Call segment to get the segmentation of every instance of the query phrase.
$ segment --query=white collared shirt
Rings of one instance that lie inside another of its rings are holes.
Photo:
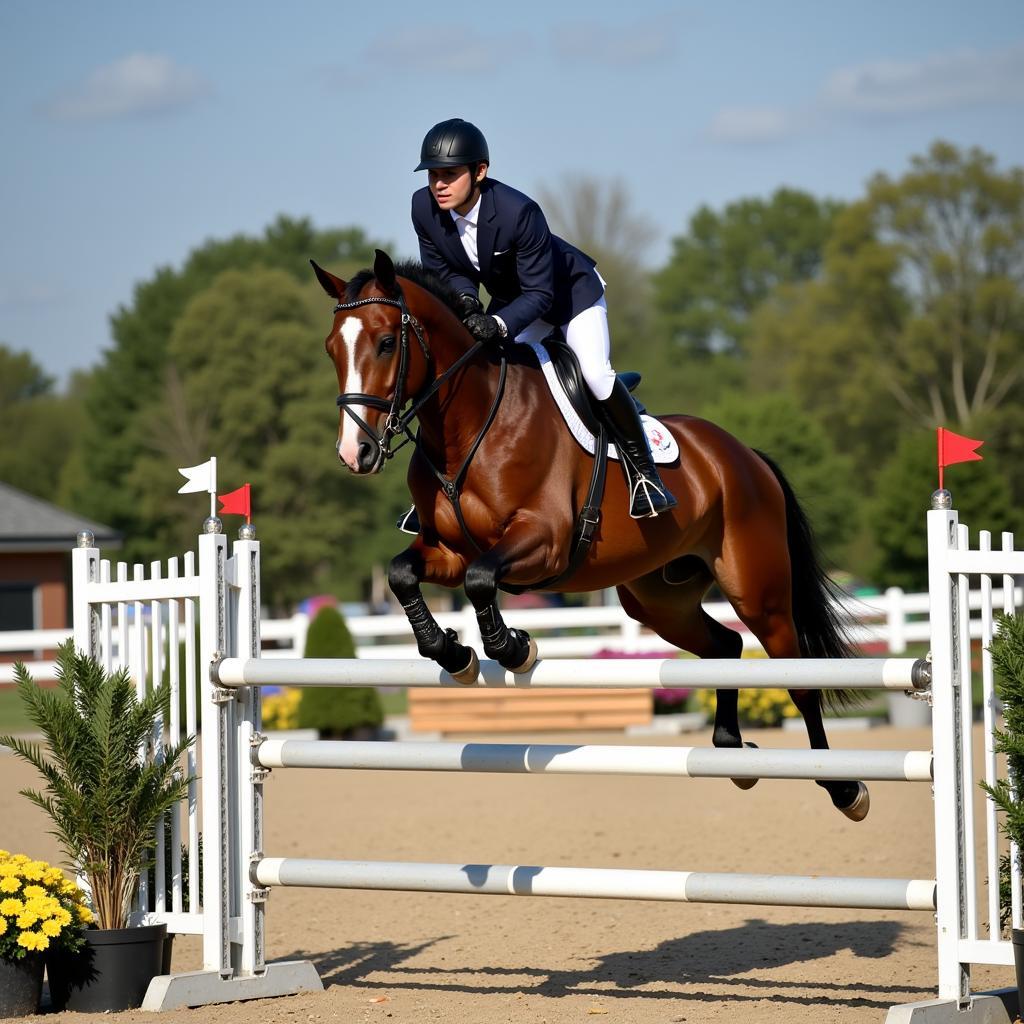
[[[480,266],[477,244],[477,228],[482,196],[478,196],[477,201],[471,210],[464,216],[453,210],[449,211],[456,225],[464,249],[473,267],[479,272]]]

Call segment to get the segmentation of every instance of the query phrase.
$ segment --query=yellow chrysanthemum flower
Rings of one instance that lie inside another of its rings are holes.
[[[60,884],[60,891],[66,895],[73,895],[81,891],[73,881],[65,880]]]
[[[21,900],[12,898],[8,898],[0,901],[0,913],[9,916],[14,916],[21,913],[25,907]]]
[[[54,915],[54,919],[62,928],[70,925],[72,921],[72,917],[68,910],[61,908]]]
[[[8,926],[6,918],[0,915],[0,936],[6,933]]]
[[[21,887],[21,883],[17,877],[8,876],[0,879],[0,893],[11,893],[18,892]]]
[[[32,911],[25,908],[17,918],[17,923],[18,927],[23,929],[31,927],[38,919],[38,915]]]
[[[18,869],[16,865],[12,863],[8,863],[0,862],[0,878],[10,877],[14,877],[18,874]]]
[[[0,848],[0,859],[5,859],[11,856],[9,852]]]
[[[47,949],[50,943],[48,938],[39,932],[25,931],[18,938],[18,944],[27,949],[41,951]]]
[[[29,899],[38,898],[46,896],[46,890],[43,886],[37,885],[26,885],[24,889],[24,898]]]
[[[80,922],[85,923],[90,923],[93,919],[92,911],[87,906],[78,906],[75,908]]]
[[[44,934],[50,937],[55,937],[59,935],[62,929],[60,924],[55,920],[51,919],[43,921],[41,927]]]
[[[44,870],[47,865],[43,862],[31,862],[24,865],[22,874],[25,879],[32,881],[42,881]]]
[[[57,885],[63,881],[63,873],[60,868],[51,867],[44,872],[44,880],[47,885],[52,886]]]
[[[27,855],[23,854],[15,854],[11,859],[14,863],[19,865],[29,863],[30,859]]]

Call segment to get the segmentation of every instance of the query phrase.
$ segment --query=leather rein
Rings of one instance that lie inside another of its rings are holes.
[[[338,396],[336,403],[373,441],[377,449],[374,465],[390,460],[407,443],[412,442],[431,470],[452,506],[464,535],[480,554],[484,551],[469,532],[463,516],[460,500],[461,488],[473,458],[496,417],[504,393],[507,376],[507,357],[501,353],[498,386],[486,420],[458,470],[451,478],[436,468],[426,453],[418,434],[413,434],[410,427],[424,405],[467,363],[484,347],[484,342],[477,340],[445,370],[412,398],[409,408],[402,412],[410,348],[410,326],[422,350],[429,369],[434,361],[421,324],[409,311],[403,295],[399,289],[399,298],[369,297],[335,305],[334,313],[373,304],[389,305],[400,309],[399,363],[392,400],[361,393],[345,393]],[[383,428],[379,433],[353,410],[354,404],[381,410],[387,413]],[[392,449],[392,441],[403,433],[406,439]]]
[[[407,443],[412,442],[434,475],[452,507],[464,536],[480,555],[484,550],[469,531],[462,512],[460,498],[461,488],[473,458],[496,417],[505,390],[508,360],[503,351],[500,356],[499,383],[486,420],[457,472],[450,478],[436,468],[425,451],[418,433],[413,434],[410,425],[426,402],[484,347],[484,343],[478,340],[413,398],[408,409],[402,411],[410,348],[409,331],[411,327],[427,361],[428,371],[433,365],[433,358],[421,325],[409,310],[400,289],[398,298],[370,297],[336,304],[334,313],[373,304],[390,305],[401,310],[399,361],[394,394],[391,400],[363,393],[345,393],[338,396],[336,403],[373,441],[377,448],[374,466],[390,459]],[[569,562],[563,573],[529,585],[499,584],[500,589],[515,594],[551,587],[571,577],[581,565],[589,550],[601,518],[600,508],[605,485],[607,458],[607,434],[603,423],[597,435],[593,469],[588,491],[575,526]],[[352,409],[352,405],[361,405],[387,412],[384,427],[379,433]],[[406,438],[395,448],[391,448],[392,440],[404,433]],[[340,438],[337,446],[340,455]]]

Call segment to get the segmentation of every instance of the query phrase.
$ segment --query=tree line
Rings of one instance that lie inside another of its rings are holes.
[[[1024,168],[999,169],[990,153],[937,142],[897,177],[876,174],[857,200],[842,203],[790,189],[697,211],[673,241],[666,265],[652,270],[643,264],[653,228],[633,212],[624,187],[586,177],[567,180],[559,192],[540,195],[552,228],[593,255],[608,286],[614,366],[642,371],[641,398],[653,412],[684,412],[714,420],[781,463],[808,508],[827,558],[864,580],[917,588],[925,579],[923,514],[936,481],[934,428],[941,425],[986,441],[984,462],[955,467],[947,481],[965,521],[998,530],[1024,527]],[[408,501],[400,457],[379,477],[356,479],[341,470],[334,452],[336,380],[321,347],[331,313],[309,271],[309,257],[344,277],[371,263],[375,247],[389,248],[358,227],[324,229],[282,215],[261,234],[204,242],[178,268],[162,267],[111,318],[113,345],[90,371],[77,373],[62,394],[27,353],[0,345],[0,479],[119,529],[126,535],[125,558],[144,562],[189,545],[204,514],[202,496],[175,496],[176,469],[218,455],[222,491],[251,481],[263,550],[264,599],[279,610],[314,592],[362,597],[374,566],[387,561],[403,544],[392,523]]]

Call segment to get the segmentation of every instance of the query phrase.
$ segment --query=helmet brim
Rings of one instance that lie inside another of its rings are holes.
[[[432,159],[421,160],[419,164],[414,168],[414,172],[425,170],[447,167],[470,166],[465,160],[460,158],[430,158]]]

